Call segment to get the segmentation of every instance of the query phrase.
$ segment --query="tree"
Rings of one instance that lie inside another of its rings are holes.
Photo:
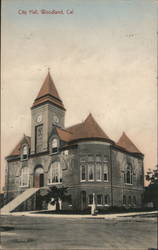
[[[150,184],[146,187],[144,197],[144,201],[147,202],[153,202],[154,207],[157,208],[158,208],[158,165],[156,165],[155,169],[151,170],[152,169],[148,169],[146,176],[146,179],[149,183]]]
[[[61,187],[51,186],[53,187],[49,187],[46,194],[43,197],[42,195],[42,200],[46,202],[46,203],[50,203],[51,205],[55,205],[56,203],[56,210],[58,211],[60,208],[59,204],[59,200],[63,201],[61,202],[66,201],[71,202],[71,195],[68,195],[67,192],[67,187]],[[52,199],[53,197],[53,201]]]

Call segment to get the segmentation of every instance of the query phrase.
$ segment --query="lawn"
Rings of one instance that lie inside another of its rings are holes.
[[[17,216],[1,216],[1,239],[2,249],[14,248],[22,250],[23,249],[98,249],[148,249],[157,248],[157,218],[152,216],[148,217],[144,216],[128,217],[123,217],[116,219],[107,219],[94,217],[90,218],[65,218],[39,217]]]

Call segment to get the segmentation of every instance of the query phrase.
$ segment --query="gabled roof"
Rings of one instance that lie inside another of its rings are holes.
[[[59,137],[62,141],[66,142],[70,141],[70,140],[72,136],[72,134],[66,130],[56,127],[56,130]]]
[[[93,114],[89,114],[87,118],[86,118],[84,122],[78,124],[70,127],[66,129],[70,134],[69,141],[83,139],[92,138],[98,138],[107,140],[113,142],[102,129],[99,125],[95,120],[92,115]]]
[[[53,80],[50,74],[50,72],[48,72],[48,73],[39,92],[33,104],[32,108],[36,107],[37,106],[42,104],[43,103],[48,102],[52,103],[57,106],[65,110],[63,103],[60,97],[59,96],[58,92],[56,88]]]
[[[23,144],[27,143],[29,146],[30,149],[31,141],[31,137],[24,135],[22,138],[13,150],[8,156],[16,156],[20,155],[20,151],[22,144]]]
[[[117,146],[121,147],[128,151],[129,152],[133,153],[137,153],[142,154],[139,150],[129,138],[125,133],[124,131],[122,135],[120,138],[117,143]]]

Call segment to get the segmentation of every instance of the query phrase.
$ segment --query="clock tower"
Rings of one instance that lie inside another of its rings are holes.
[[[31,154],[33,154],[47,151],[48,149],[48,138],[52,130],[53,125],[59,127],[64,128],[65,109],[62,101],[58,93],[52,78],[49,71],[40,90],[31,108],[32,119],[31,123]]]

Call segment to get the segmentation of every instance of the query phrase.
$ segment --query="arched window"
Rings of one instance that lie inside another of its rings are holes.
[[[52,163],[49,169],[48,176],[48,184],[61,183],[62,181],[62,172],[60,164],[61,163],[57,161],[57,162]]]
[[[21,160],[25,160],[28,159],[28,147],[29,146],[25,145],[22,147]]]
[[[52,141],[51,148],[51,152],[53,153],[57,153],[58,151],[58,141],[55,137]]]
[[[109,195],[105,195],[105,205],[109,205],[110,203],[110,196]]]
[[[132,184],[133,182],[133,171],[132,166],[133,165],[129,164],[127,166],[126,172],[126,176],[125,180],[127,184]]]
[[[126,205],[126,197],[127,196],[123,195],[123,205]]]
[[[28,167],[23,167],[21,170],[20,182],[20,186],[27,186],[28,188],[29,184],[29,174]]]

